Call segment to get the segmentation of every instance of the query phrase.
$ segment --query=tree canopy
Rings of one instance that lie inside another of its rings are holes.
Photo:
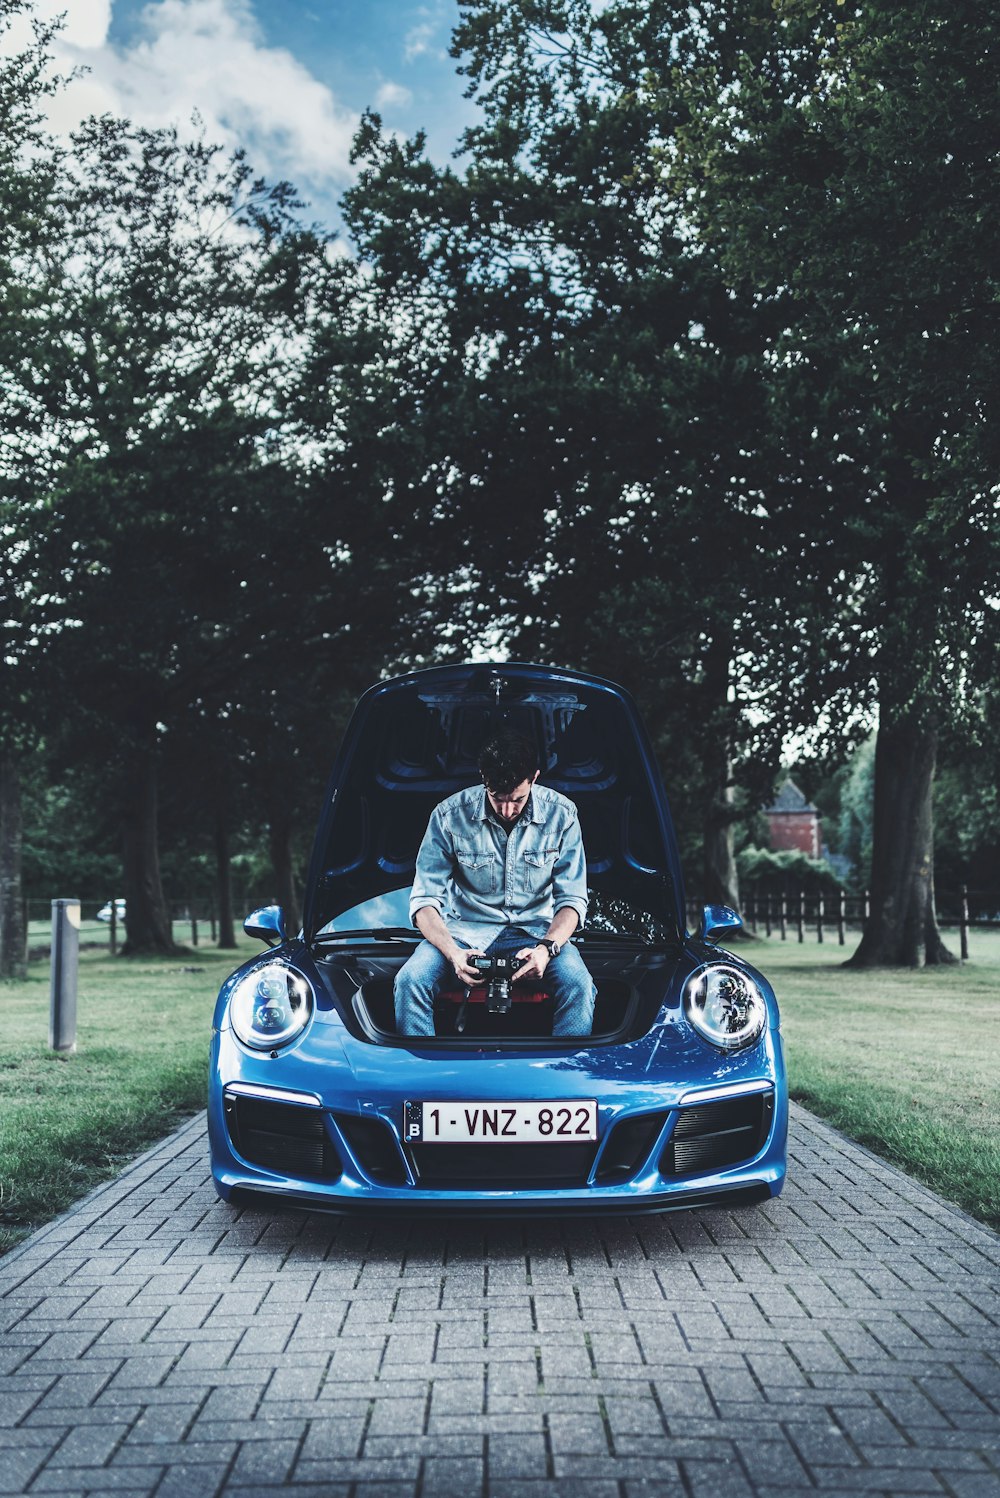
[[[0,396],[4,404],[5,787],[28,746],[96,776],[120,825],[132,949],[170,945],[158,860],[157,797],[164,792],[214,848],[222,906],[237,809],[251,804],[280,900],[296,914],[296,826],[318,792],[350,700],[382,671],[492,650],[588,667],[631,686],[652,727],[697,887],[707,899],[739,901],[732,828],[766,800],[788,739],[843,755],[876,722],[870,919],[856,962],[948,961],[934,913],[932,795],[939,748],[987,741],[1000,599],[994,421],[997,101],[990,71],[1000,20],[971,3],[786,0],[471,0],[461,7],[453,51],[480,113],[452,164],[433,163],[422,137],[401,141],[369,113],[355,140],[356,181],[343,202],[349,246],[308,221],[289,184],[258,181],[242,154],[114,119],[92,120],[58,152],[38,126],[46,40],[0,67],[0,103],[27,145],[3,147]]]

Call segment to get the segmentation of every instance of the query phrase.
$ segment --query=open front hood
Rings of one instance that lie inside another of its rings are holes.
[[[411,884],[416,855],[432,809],[442,798],[480,781],[476,763],[483,742],[501,726],[508,726],[537,743],[542,782],[573,799],[579,810],[591,888],[650,913],[674,932],[684,932],[684,902],[675,843],[666,798],[645,731],[630,695],[610,682],[582,674],[523,664],[469,664],[431,669],[381,683],[367,691],[357,705],[331,777],[314,846],[305,900],[304,935],[308,941],[325,925],[364,902]]]

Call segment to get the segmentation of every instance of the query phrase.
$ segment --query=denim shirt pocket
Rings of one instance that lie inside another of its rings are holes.
[[[455,847],[456,873],[459,882],[471,893],[482,896],[489,896],[496,892],[496,854],[473,845],[457,843]]]
[[[559,851],[558,847],[542,843],[536,847],[523,849],[520,860],[521,870],[521,888],[527,896],[532,897],[540,895],[551,881],[555,861]]]

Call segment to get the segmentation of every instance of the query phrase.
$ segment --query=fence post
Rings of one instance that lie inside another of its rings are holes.
[[[863,910],[864,922],[866,926],[870,918],[870,892],[867,888],[864,890],[863,903]]]
[[[805,907],[805,896],[804,887],[800,886],[798,898],[797,923],[797,929],[798,941],[801,945],[804,941]]]
[[[198,946],[198,925],[195,907],[192,902],[190,910],[192,944],[193,948]]]
[[[967,885],[963,884],[961,888],[960,929],[960,951],[962,960],[967,960],[969,955],[968,933],[969,929],[969,914]]]
[[[845,892],[842,885],[838,892],[838,941],[841,946],[845,945],[846,900]]]
[[[787,939],[787,888],[783,884],[780,899],[780,934],[782,942]]]
[[[772,898],[771,892],[768,888],[764,896],[765,928],[766,937],[770,938],[772,931],[772,920],[771,916]]]
[[[215,909],[212,905],[210,912],[210,927],[211,943],[215,946],[217,939]]]
[[[110,955],[115,956],[117,953],[117,901],[113,896],[110,902],[110,920],[109,941]]]
[[[76,1047],[76,1027],[80,906],[78,898],[53,899],[51,907],[51,950],[49,1048],[58,1051],[74,1051]]]
[[[824,940],[824,932],[823,928],[824,916],[824,898],[822,890],[819,890],[817,898],[817,940],[820,945]]]

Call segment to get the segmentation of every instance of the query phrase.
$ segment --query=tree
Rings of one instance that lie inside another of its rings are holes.
[[[23,976],[26,960],[26,928],[22,884],[23,825],[21,791],[23,762],[35,744],[31,682],[11,646],[11,638],[24,623],[24,599],[13,586],[13,552],[17,544],[8,517],[18,474],[10,456],[30,418],[17,392],[15,376],[32,320],[45,294],[45,275],[40,274],[35,250],[51,226],[51,195],[58,157],[42,126],[42,103],[60,84],[47,70],[53,26],[35,22],[24,42],[18,40],[31,13],[27,0],[0,0],[0,427],[5,435],[0,443],[0,522],[4,539],[0,594],[4,607],[4,643],[0,699],[0,978]]]
[[[997,595],[995,448],[997,269],[990,224],[997,208],[997,102],[992,71],[1000,17],[977,4],[936,0],[895,8],[873,0],[848,0],[833,10],[805,0],[782,0],[774,7],[742,0],[712,10],[737,22],[737,45],[716,49],[687,81],[690,115],[676,163],[704,242],[719,248],[730,282],[781,308],[784,330],[773,350],[791,446],[814,447],[817,428],[835,432],[843,482],[830,469],[830,499],[815,524],[837,560],[830,572],[825,651],[833,655],[839,638],[852,655],[855,698],[872,689],[878,708],[870,920],[851,962],[857,966],[953,961],[938,933],[934,909],[932,789],[940,728],[966,714],[981,666],[995,651],[995,618],[987,600]]]
[[[104,118],[79,131],[58,185],[59,234],[44,245],[50,293],[21,363],[24,400],[37,414],[35,437],[21,451],[22,499],[12,521],[30,541],[18,586],[44,598],[44,613],[34,612],[48,732],[72,742],[76,755],[102,763],[120,802],[129,951],[168,950],[173,945],[158,863],[157,772],[165,727],[183,706],[246,656],[256,621],[248,602],[267,597],[273,563],[271,495],[288,458],[275,441],[276,411],[272,393],[295,358],[301,264],[325,253],[318,237],[293,223],[291,189],[255,182],[240,154],[225,159],[218,148]]]
[[[800,634],[789,597],[799,570],[798,550],[767,503],[777,450],[763,358],[771,315],[729,294],[712,253],[693,249],[679,198],[657,164],[674,142],[682,96],[668,82],[681,6],[608,6],[482,0],[465,7],[454,44],[484,121],[465,134],[465,170],[434,169],[417,139],[401,146],[369,118],[357,142],[362,171],[347,201],[348,219],[376,286],[414,325],[431,326],[418,419],[434,461],[423,468],[425,507],[452,575],[462,569],[464,612],[453,614],[457,641],[467,642],[489,625],[515,652],[591,665],[631,685],[653,722],[676,782],[679,756],[696,810],[705,896],[737,902],[732,840],[734,762],[760,792],[777,762],[778,730],[765,741],[764,714],[747,715],[748,697],[762,698],[762,683],[749,681],[762,634],[785,640],[770,656],[786,670]]]

